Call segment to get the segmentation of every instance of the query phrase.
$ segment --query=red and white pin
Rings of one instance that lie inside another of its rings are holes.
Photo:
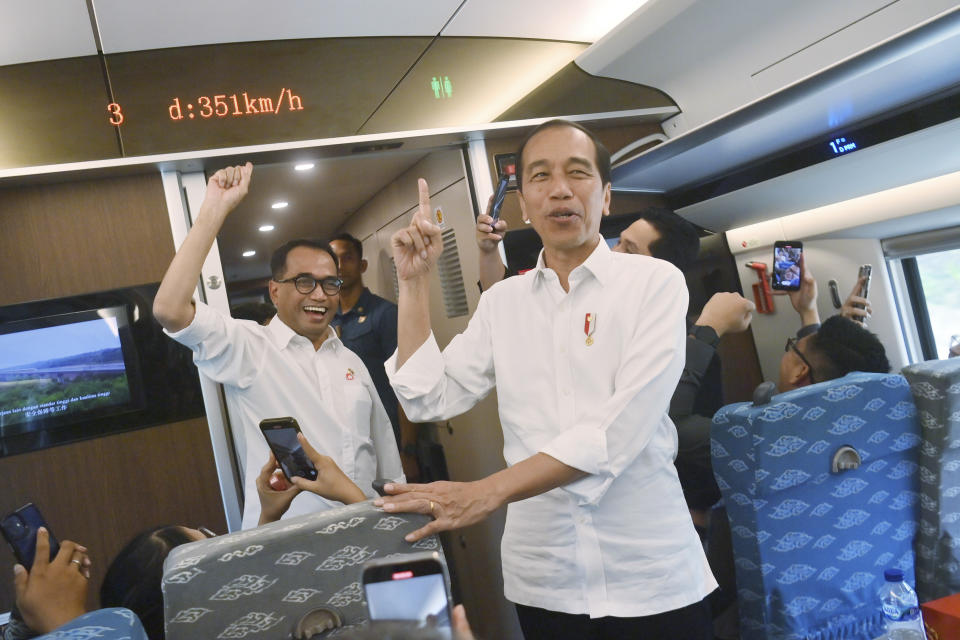
[[[593,335],[596,329],[596,313],[588,313],[585,315],[584,332],[587,337],[585,341],[586,346],[591,346],[594,342]]]

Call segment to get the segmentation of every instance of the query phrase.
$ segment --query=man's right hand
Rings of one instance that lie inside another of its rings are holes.
[[[88,560],[85,548],[71,541],[63,541],[57,554],[53,560],[49,559],[50,550],[49,535],[46,529],[41,527],[37,533],[35,559],[29,572],[20,564],[14,566],[14,582],[17,606],[24,621],[31,630],[40,634],[48,633],[86,612],[85,603],[89,581]]]
[[[412,218],[409,226],[394,233],[391,240],[391,245],[399,281],[413,280],[429,274],[443,250],[441,230],[432,220],[428,185],[422,177],[418,180],[419,198],[419,205]]]
[[[850,294],[844,302],[840,311],[840,315],[851,319],[860,323],[864,323],[866,319],[870,317],[872,310],[871,306],[868,300],[860,295],[867,280],[867,276],[861,276],[855,285]]]
[[[805,256],[800,259],[802,274],[799,290],[788,292],[791,304],[801,317],[801,326],[819,323],[820,321],[817,305],[818,287],[815,279],[806,263]]]
[[[477,244],[481,254],[493,253],[497,251],[498,244],[502,241],[504,235],[507,229],[507,223],[503,219],[499,219],[495,222],[490,214],[492,208],[493,196],[492,194],[488,200],[486,211],[477,217],[476,232],[476,236]]]
[[[201,208],[201,216],[203,211],[215,208],[225,215],[234,209],[244,198],[248,191],[252,175],[253,165],[248,161],[245,165],[231,166],[219,170],[209,179],[205,196]]]
[[[701,326],[708,326],[714,329],[719,337],[727,333],[738,333],[746,330],[750,324],[755,307],[754,303],[734,292],[720,292],[713,295],[704,307],[702,312],[695,324]]]

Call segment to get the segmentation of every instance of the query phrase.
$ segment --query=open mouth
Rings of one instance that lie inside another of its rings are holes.
[[[319,318],[323,318],[326,314],[328,310],[328,307],[321,305],[306,305],[302,307],[303,311],[307,313],[311,317]]]
[[[571,210],[567,209],[560,209],[550,212],[548,217],[555,220],[560,221],[567,221],[579,217],[577,213]]]

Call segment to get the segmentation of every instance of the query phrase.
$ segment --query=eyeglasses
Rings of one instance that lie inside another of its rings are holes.
[[[320,279],[319,280],[308,274],[301,274],[291,278],[281,280],[273,279],[278,283],[293,283],[297,291],[302,294],[309,294],[314,291],[318,284],[327,295],[336,295],[340,292],[343,282],[340,278],[331,276]]]
[[[809,361],[800,351],[797,347],[798,340],[794,336],[787,339],[785,347],[785,352],[792,350],[808,368],[809,372],[809,378],[811,383],[814,383],[814,369]]]
[[[218,536],[214,532],[207,528],[203,526],[197,526],[197,530],[207,538],[213,538]]]

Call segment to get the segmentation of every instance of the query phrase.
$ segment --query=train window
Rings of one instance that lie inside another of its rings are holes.
[[[929,324],[929,338],[932,342],[930,352],[932,358],[948,358],[952,348],[955,356],[960,349],[960,249],[918,255],[913,259],[916,264],[916,274],[926,302],[926,314]]]
[[[923,232],[883,240],[881,245],[888,264],[905,340],[912,362],[960,355],[960,226]]]

